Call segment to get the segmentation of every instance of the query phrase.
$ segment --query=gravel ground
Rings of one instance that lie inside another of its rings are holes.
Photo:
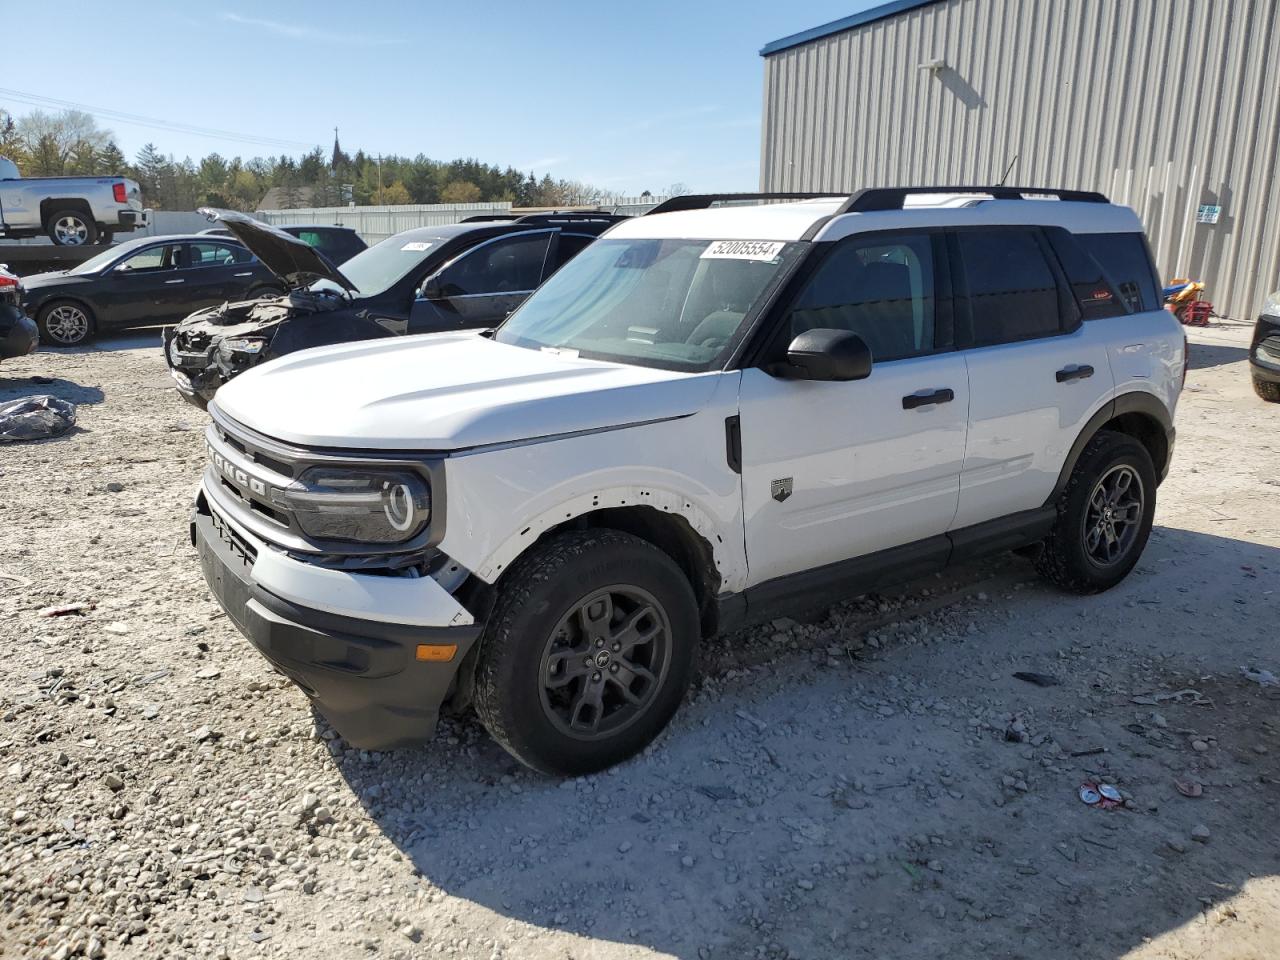
[[[1072,598],[1041,585],[1024,559],[1001,558],[842,605],[805,624],[787,621],[706,644],[700,680],[670,729],[646,754],[606,774],[561,783],[525,773],[468,718],[446,721],[429,748],[378,755],[348,749],[240,636],[209,598],[187,539],[186,516],[201,465],[202,414],[178,400],[152,333],[0,363],[0,400],[45,391],[82,403],[75,433],[49,442],[0,447],[0,927],[0,957],[313,957],[621,958],[1274,957],[1280,938],[1280,715],[1280,689],[1246,677],[1241,667],[1280,670],[1276,633],[1280,556],[1280,409],[1253,398],[1245,366],[1248,328],[1226,325],[1193,332],[1193,367],[1179,417],[1179,445],[1144,559],[1126,583],[1099,598]],[[1085,806],[1076,793],[1086,779],[1114,783],[1125,799],[1115,810]],[[1044,688],[1012,677],[1017,670],[1049,674],[1061,684]],[[92,604],[81,614],[41,616],[42,607]]]

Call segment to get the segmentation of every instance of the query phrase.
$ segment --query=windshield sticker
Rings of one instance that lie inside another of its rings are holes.
[[[430,242],[416,241],[404,243],[400,249],[403,251],[422,252],[428,250],[432,245]]]
[[[726,240],[712,242],[701,255],[700,259],[733,259],[759,261],[772,261],[777,259],[785,245],[784,242],[741,240]]]

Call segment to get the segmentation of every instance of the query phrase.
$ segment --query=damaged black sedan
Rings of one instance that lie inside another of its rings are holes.
[[[222,384],[252,366],[301,349],[383,337],[495,326],[556,270],[622,217],[603,213],[555,213],[517,217],[479,218],[452,225],[419,228],[399,233],[359,253],[338,268],[304,241],[235,211],[201,211],[224,225],[278,278],[288,293],[282,297],[225,303],[198,311],[165,332],[165,357],[180,393],[203,409]]]

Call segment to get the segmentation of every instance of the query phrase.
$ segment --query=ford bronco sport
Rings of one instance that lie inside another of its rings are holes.
[[[699,637],[843,598],[993,551],[1027,547],[1050,582],[1086,594],[1119,584],[1141,556],[1174,442],[1173,414],[1186,370],[1181,326],[1164,309],[1138,216],[1094,193],[996,187],[865,190],[850,197],[762,203],[795,194],[679,198],[613,228],[557,273],[498,329],[310,349],[251,370],[228,384],[210,407],[209,456],[191,528],[209,586],[240,629],[356,747],[384,749],[428,738],[441,708],[473,706],[492,736],[525,764],[551,774],[577,774],[609,766],[644,748],[673,716],[689,682]]]

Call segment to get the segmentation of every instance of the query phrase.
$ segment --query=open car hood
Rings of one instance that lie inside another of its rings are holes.
[[[274,274],[284,282],[289,289],[304,287],[319,279],[326,279],[351,292],[358,292],[352,283],[317,250],[298,238],[240,212],[204,207],[198,211],[211,221],[222,224],[237,238]]]

